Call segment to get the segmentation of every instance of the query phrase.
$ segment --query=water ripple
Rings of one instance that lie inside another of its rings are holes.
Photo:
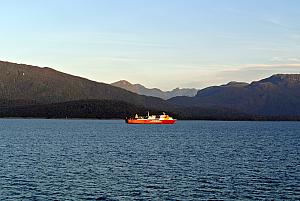
[[[0,200],[105,200],[109,201],[126,200],[251,200],[300,200],[300,122],[234,122],[180,121],[172,126],[136,125],[128,125],[120,121],[48,120],[0,120],[1,153],[0,162]]]

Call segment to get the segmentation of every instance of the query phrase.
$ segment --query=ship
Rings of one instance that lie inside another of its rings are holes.
[[[140,116],[137,114],[132,118],[126,118],[125,121],[126,123],[131,124],[174,124],[176,121],[176,119],[174,119],[168,115],[164,113],[161,115],[149,115],[149,111],[147,116]]]

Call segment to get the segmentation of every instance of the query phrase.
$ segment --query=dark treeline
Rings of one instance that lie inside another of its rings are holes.
[[[207,120],[248,121],[298,121],[300,120],[300,116],[259,116],[243,114],[239,113],[239,112],[226,109],[188,108],[175,108],[171,111],[167,110],[163,111],[164,110],[151,109],[134,105],[123,101],[101,100],[82,100],[80,101],[72,101],[61,103],[39,105],[37,104],[31,105],[15,106],[8,104],[1,107],[0,114],[0,118],[79,118],[102,119],[124,119],[135,114],[143,115],[147,115],[148,111],[152,114],[161,114],[165,112],[177,119],[184,120]]]
[[[0,113],[0,117],[19,117],[28,118],[26,117],[35,118],[88,118],[111,119],[115,119],[113,118],[121,119],[141,111],[145,111],[146,109],[142,107],[135,106],[135,105],[120,101],[104,100],[85,100],[83,101],[72,101],[61,103],[57,103],[41,105],[35,104],[36,105],[31,105],[12,107],[2,107]]]

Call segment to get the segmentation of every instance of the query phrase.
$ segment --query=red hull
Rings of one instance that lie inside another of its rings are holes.
[[[126,119],[126,123],[131,124],[173,124],[177,121],[175,119],[165,120],[157,120],[159,119],[155,120],[141,119]]]

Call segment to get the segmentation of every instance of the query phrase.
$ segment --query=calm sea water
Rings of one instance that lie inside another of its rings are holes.
[[[173,125],[128,125],[121,121],[73,120],[0,120],[0,200],[11,200],[131,200],[205,200],[209,199],[228,200],[250,200],[254,199],[281,200],[285,199],[300,200],[300,122],[224,122],[202,121],[179,121]]]

